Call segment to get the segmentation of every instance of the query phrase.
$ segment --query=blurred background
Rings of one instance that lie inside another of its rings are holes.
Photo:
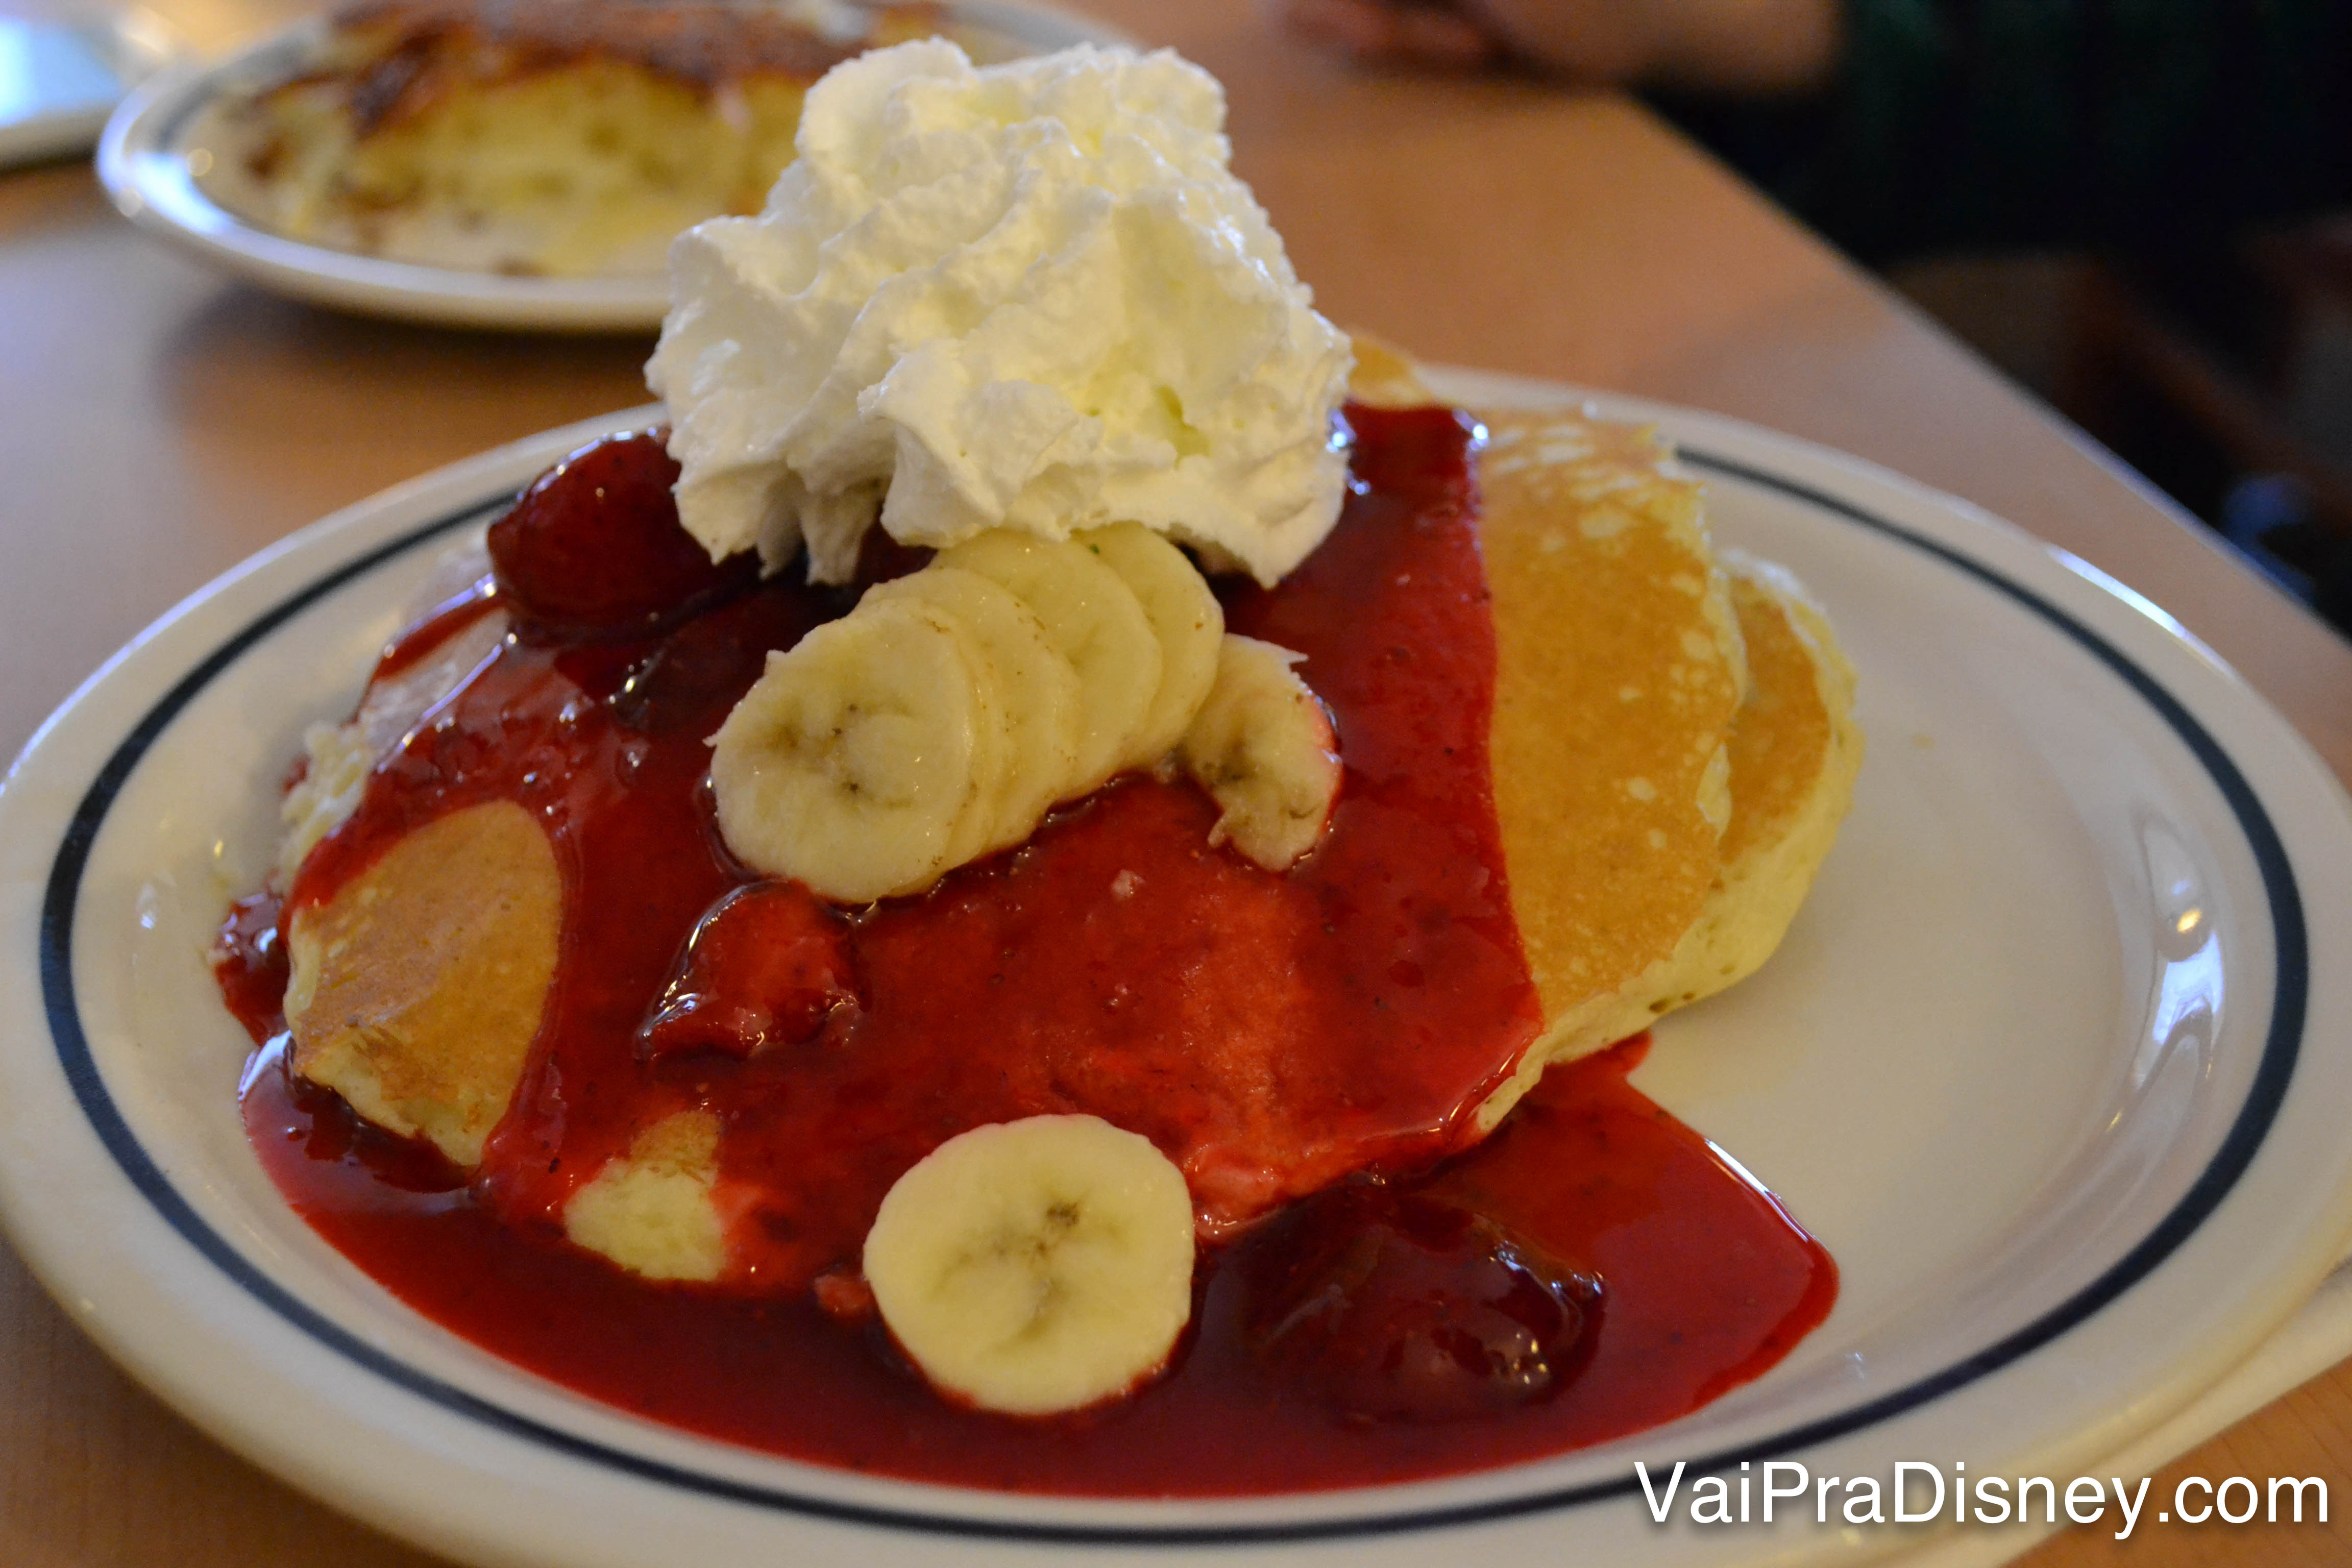
[[[1518,73],[1563,84],[1633,86],[1683,128],[2164,489],[2340,631],[2352,631],[2352,5],[2339,0],[1266,0],[1286,25],[1374,68]]]
[[[1720,81],[1664,82],[1659,105],[2004,370],[2163,489],[2340,631],[2352,631],[2352,6],[2336,0],[1836,0],[1831,62],[1804,80],[1734,92]],[[1814,0],[1788,0],[1787,30]]]
[[[2011,375],[2043,397],[2242,551],[2267,576],[2314,607],[2338,630],[2352,634],[2352,213],[2333,212],[2301,224],[2252,230],[2204,249],[1973,249],[1914,255],[1886,268],[1889,281]]]
[[[1256,0],[1265,27],[1303,37],[1368,72],[1510,75],[1565,91],[1599,84],[1638,90],[1670,120],[2155,483],[2338,630],[2352,635],[2352,0]],[[0,163],[68,155],[89,145],[119,89],[108,70],[134,78],[170,54],[108,0],[0,0],[0,118],[39,80],[52,96],[41,125],[0,123]],[[172,8],[201,34],[210,0]],[[27,31],[32,17],[77,21],[79,31]]]

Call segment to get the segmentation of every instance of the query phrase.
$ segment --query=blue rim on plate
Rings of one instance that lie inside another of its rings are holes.
[[[79,802],[51,865],[40,911],[38,961],[44,1006],[59,1065],[90,1125],[119,1169],[161,1218],[235,1284],[294,1328],[366,1371],[457,1415],[574,1458],[689,1492],[810,1518],[961,1537],[1064,1545],[1208,1546],[1334,1540],[1455,1526],[1576,1507],[1632,1494],[1633,1476],[1458,1505],[1287,1522],[1131,1526],[1024,1522],[852,1503],[745,1482],[653,1459],[579,1436],[472,1394],[370,1345],[289,1294],[207,1225],[141,1144],[108,1089],[81,1025],[72,978],[72,934],[85,868],[107,814],[149,749],[197,693],[268,634],[331,592],[423,543],[491,515],[507,502],[503,494],[447,512],[341,565],[279,601],[215,648],[155,702],[113,751]],[[2068,1332],[2154,1271],[2213,1215],[2261,1150],[2288,1091],[2305,1029],[2310,977],[2303,902],[2284,842],[2242,771],[2175,695],[2107,639],[2032,588],[1958,550],[1824,490],[1686,445],[1678,453],[1685,465],[1764,489],[1916,550],[1976,580],[2054,626],[2123,680],[2193,755],[2229,807],[2263,884],[2276,956],[2269,1026],[2254,1072],[2226,1134],[2201,1173],[2165,1216],[2094,1280],[2030,1323],[1903,1388],[1749,1443],[1692,1458],[1691,1471],[1705,1474],[1776,1457],[1879,1424],[1974,1383]]]

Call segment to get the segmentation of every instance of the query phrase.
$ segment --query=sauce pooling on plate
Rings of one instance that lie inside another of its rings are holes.
[[[331,1096],[275,1070],[250,1075],[247,1126],[275,1180],[324,1237],[427,1317],[522,1366],[651,1419],[799,1458],[910,1478],[1037,1491],[1202,1496],[1331,1487],[1457,1472],[1562,1451],[1670,1419],[1769,1367],[1828,1311],[1835,1269],[1769,1196],[1624,1082],[1639,1045],[1560,1068],[1476,1148],[1471,1117],[1542,1024],[1507,897],[1486,745],[1496,668],[1465,426],[1444,410],[1355,411],[1357,484],[1338,531],[1280,589],[1231,595],[1229,627],[1297,649],[1336,721],[1348,773],[1325,841],[1289,875],[1274,876],[1207,842],[1215,810],[1192,784],[1132,774],[1056,815],[1023,847],[954,872],[924,896],[845,912],[733,864],[709,826],[704,742],[775,649],[848,606],[838,592],[734,581],[699,615],[583,632],[531,622],[372,779],[359,813],[304,863],[288,908],[319,905],[415,828],[486,800],[520,803],[547,826],[565,878],[562,953],[530,1064],[473,1178],[365,1125]],[[986,1416],[941,1401],[896,1352],[856,1288],[858,1247],[889,1184],[944,1138],[977,1124],[1066,1110],[1091,1112],[1148,1136],[1182,1167],[1213,1236],[1196,1275],[1194,1317],[1168,1374],[1118,1404],[1045,1420]],[[717,1287],[650,1284],[562,1241],[563,1204],[643,1127],[684,1109],[717,1117],[731,1268]],[[224,991],[259,1039],[270,1036],[276,921],[248,900],[225,934]]]

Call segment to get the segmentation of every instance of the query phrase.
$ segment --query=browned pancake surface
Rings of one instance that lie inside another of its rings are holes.
[[[430,108],[459,86],[484,86],[590,59],[636,65],[706,91],[754,76],[772,75],[809,84],[865,46],[837,42],[777,9],[715,3],[711,0],[584,4],[580,0],[366,0],[340,11],[336,23],[373,58],[352,84],[351,106],[360,133]],[[937,20],[928,8],[899,7],[897,16],[912,11],[926,24]],[[889,39],[916,35],[908,27],[893,26]]]
[[[536,1034],[558,956],[562,897],[560,873],[547,836],[530,813],[511,802],[494,802],[452,813],[404,837],[322,906],[297,914],[289,937],[293,973],[285,1005],[298,1072],[339,1092],[367,1118],[403,1134],[427,1136],[460,1165],[478,1163],[483,1140],[504,1113]]]

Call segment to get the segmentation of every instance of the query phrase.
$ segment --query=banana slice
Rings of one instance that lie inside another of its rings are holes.
[[[719,826],[730,850],[757,870],[802,881],[821,896],[852,903],[919,890],[946,870],[961,830],[1001,782],[1004,758],[992,672],[975,668],[963,634],[938,609],[917,599],[891,599],[814,628],[790,650],[770,654],[765,671],[714,736],[711,774]]]
[[[978,573],[1009,589],[1036,614],[1055,648],[1075,668],[1081,688],[1076,765],[1065,797],[1086,794],[1117,772],[1133,751],[1161,680],[1160,644],[1137,596],[1113,570],[1082,544],[996,529],[943,551],[933,563]]]
[[[1147,1140],[1089,1115],[1047,1115],[976,1128],[946,1142],[901,1176],[885,1197],[864,1247],[863,1268],[886,1325],[935,1386],[982,1408],[1025,1415],[1076,1409],[1123,1394],[1162,1368],[1190,1313],[1195,1226],[1188,1190],[1180,1171]]]
[[[991,807],[973,816],[982,831],[971,856],[950,855],[951,864],[1026,839],[1048,809],[1066,793],[1076,772],[1080,685],[1072,665],[1055,650],[1036,614],[1009,590],[978,573],[937,563],[869,589],[860,605],[900,597],[925,600],[963,626],[996,673],[1008,756],[1002,784]]]
[[[1008,684],[992,656],[988,640],[967,620],[937,605],[911,599],[908,602],[946,626],[955,637],[972,687],[975,723],[971,800],[950,831],[948,851],[937,875],[975,859],[993,847],[997,818],[1014,764],[1015,754],[1005,715]]]
[[[1138,599],[1160,643],[1163,661],[1160,685],[1122,766],[1151,767],[1175,747],[1213,685],[1223,625],[1223,610],[1203,576],[1171,541],[1137,522],[1127,521],[1076,535],[1077,540],[1117,573]]]
[[[1321,702],[1289,667],[1304,656],[1256,639],[1226,633],[1221,642],[1214,684],[1179,746],[1182,765],[1223,809],[1211,835],[1213,843],[1230,841],[1243,855],[1269,870],[1285,870],[1313,847],[1333,808],[1341,775],[1335,732]]]

